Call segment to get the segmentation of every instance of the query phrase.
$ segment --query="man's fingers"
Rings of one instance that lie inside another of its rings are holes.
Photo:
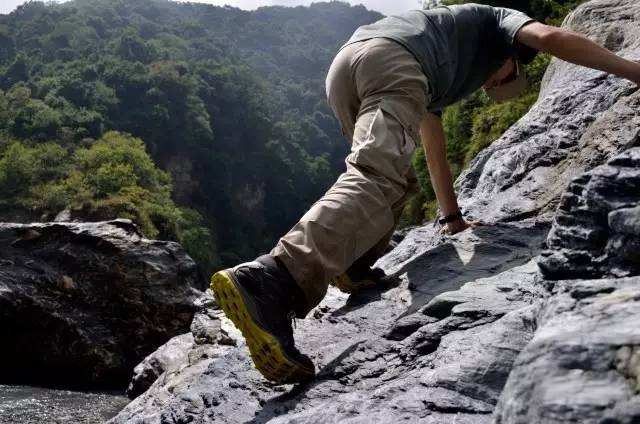
[[[451,235],[459,233],[469,228],[473,228],[485,225],[482,221],[474,221],[464,220],[462,225],[456,228],[451,228],[451,224],[447,224],[438,230],[438,234],[445,235]]]
[[[471,227],[475,227],[484,225],[484,223],[480,221],[474,220],[466,220],[466,222],[467,226]]]

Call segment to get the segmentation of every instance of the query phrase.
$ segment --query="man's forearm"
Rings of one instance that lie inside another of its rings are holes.
[[[453,187],[453,180],[448,163],[446,155],[445,135],[439,118],[431,113],[426,113],[421,123],[421,136],[425,150],[430,177],[441,211],[445,216],[454,214],[459,210],[456,196]]]
[[[580,34],[564,31],[551,34],[547,41],[547,51],[554,56],[569,62],[611,73],[632,80],[640,78],[640,65],[634,63],[626,60],[616,55],[584,36]]]
[[[581,34],[560,28],[556,28],[535,22],[522,28],[517,35],[518,39],[524,44],[550,54],[565,61],[610,73],[640,83],[640,64],[625,59],[620,57]]]

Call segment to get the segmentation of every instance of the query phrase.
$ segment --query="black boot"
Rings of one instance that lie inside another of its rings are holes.
[[[227,316],[243,334],[255,366],[265,378],[279,384],[288,384],[304,382],[312,378],[316,372],[311,360],[296,349],[293,337],[292,321],[297,316],[303,316],[307,308],[307,302],[301,290],[284,266],[278,263],[273,256],[264,255],[251,262],[246,263],[215,273],[212,278],[211,286],[218,304]]]

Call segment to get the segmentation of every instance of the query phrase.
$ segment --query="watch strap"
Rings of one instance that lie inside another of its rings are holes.
[[[455,221],[463,217],[463,213],[459,210],[458,212],[454,214],[448,215],[439,219],[438,222],[440,225],[444,225],[451,222]]]

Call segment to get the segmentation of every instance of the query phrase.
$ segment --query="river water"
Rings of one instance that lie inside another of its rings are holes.
[[[57,390],[25,386],[14,386],[0,385],[0,424],[102,424],[117,414],[129,401],[124,395],[117,393],[81,392],[62,390]]]

